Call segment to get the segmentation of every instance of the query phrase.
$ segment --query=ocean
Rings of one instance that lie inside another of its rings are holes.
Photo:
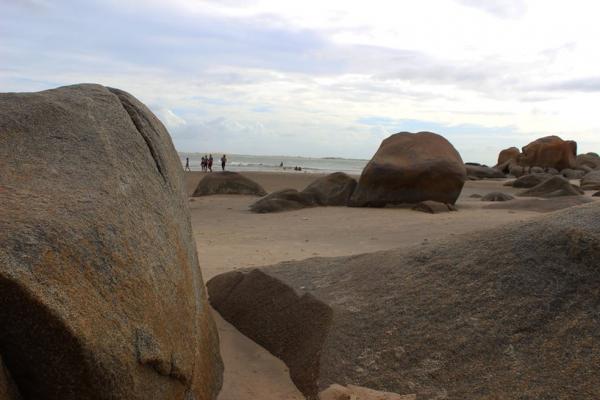
[[[247,171],[269,171],[273,172],[284,171],[290,171],[294,172],[294,167],[301,167],[303,172],[321,173],[344,172],[348,174],[360,175],[368,160],[336,158],[335,157],[319,158],[284,156],[265,156],[233,154],[227,154],[227,170],[240,172]],[[201,171],[201,157],[204,155],[200,153],[186,153],[180,152],[179,155],[183,166],[185,166],[186,157],[190,158],[190,167],[192,171]],[[221,154],[213,154],[213,171],[221,170],[220,160]]]

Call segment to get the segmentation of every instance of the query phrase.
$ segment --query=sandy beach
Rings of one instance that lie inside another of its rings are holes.
[[[247,209],[257,198],[253,196],[219,195],[191,198],[189,202],[194,233],[205,281],[218,274],[240,268],[268,265],[289,260],[298,260],[317,256],[321,257],[350,255],[417,245],[453,236],[490,228],[514,221],[523,221],[540,216],[539,212],[501,209],[495,210],[482,208],[488,204],[470,196],[474,194],[484,195],[495,190],[514,195],[519,189],[503,186],[506,180],[466,181],[457,205],[458,212],[439,214],[428,214],[404,208],[372,208],[320,207],[270,214],[254,214]],[[285,365],[239,332],[215,312],[221,340],[221,350],[225,364],[224,386],[219,399],[224,400],[255,399],[299,399],[303,398],[291,382]],[[262,185],[268,192],[285,188],[302,189],[320,175],[305,173],[248,172],[243,174]],[[203,176],[202,172],[186,173],[186,184],[190,195]]]

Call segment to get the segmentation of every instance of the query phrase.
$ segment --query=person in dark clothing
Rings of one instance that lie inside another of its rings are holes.
[[[210,154],[208,160],[208,169],[211,173],[212,172],[213,158],[212,154]]]
[[[184,170],[185,171],[191,171],[189,163],[189,157],[186,157],[186,164]]]
[[[225,154],[223,154],[223,156],[221,158],[221,162],[222,170],[225,171],[225,167],[227,162],[227,158]]]

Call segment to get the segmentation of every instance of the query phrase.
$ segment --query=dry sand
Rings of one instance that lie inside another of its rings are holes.
[[[247,207],[258,198],[250,196],[220,195],[195,198],[190,201],[192,224],[205,280],[224,272],[240,268],[267,265],[287,260],[302,259],[317,256],[341,256],[409,246],[454,235],[490,228],[509,222],[530,219],[540,214],[532,211],[496,210],[482,209],[488,203],[469,196],[475,193],[484,195],[494,190],[514,194],[518,190],[503,186],[504,180],[467,181],[457,204],[458,212],[431,215],[402,208],[373,209],[340,207],[322,207],[272,214],[252,214]],[[244,400],[257,399],[268,400],[303,399],[291,382],[285,365],[239,332],[215,313],[221,339],[221,350],[225,365],[224,385],[219,400]],[[263,185],[267,192],[285,188],[302,189],[319,176],[306,173],[281,173],[249,172],[243,174]],[[202,172],[186,173],[186,184],[190,194],[202,177]]]

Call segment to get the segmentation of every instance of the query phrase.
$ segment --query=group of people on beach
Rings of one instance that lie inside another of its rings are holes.
[[[202,156],[201,161],[201,168],[203,172],[212,172],[213,158],[212,154],[211,154],[207,156]],[[223,171],[225,171],[226,164],[227,162],[227,158],[225,154],[224,153],[220,160],[221,162],[221,166]],[[186,157],[186,164],[184,170],[189,171],[191,171],[189,161],[189,157]]]

